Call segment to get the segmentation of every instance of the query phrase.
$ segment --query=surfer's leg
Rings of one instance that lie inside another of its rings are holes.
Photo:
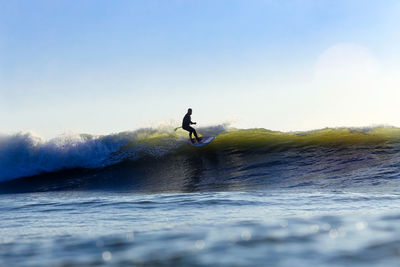
[[[183,129],[189,132],[189,140],[193,143],[195,143],[194,139],[192,139],[192,133],[194,129],[192,127],[188,126],[184,127],[183,128]]]
[[[196,139],[198,143],[199,141],[200,143],[200,139],[198,137],[196,132],[194,128],[189,126],[187,129],[190,133],[189,135],[190,137],[190,141],[191,139],[192,143],[194,143],[194,139],[192,139],[192,135],[193,133]]]
[[[195,143],[194,139],[192,139],[192,133],[194,132],[190,131],[189,134],[189,138],[192,143]]]
[[[194,135],[198,143],[199,142],[202,140],[197,136],[197,132],[195,131],[196,130],[192,128],[193,130]]]

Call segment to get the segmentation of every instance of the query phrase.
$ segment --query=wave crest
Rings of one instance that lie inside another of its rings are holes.
[[[101,168],[122,162],[126,160],[136,160],[146,157],[159,158],[169,153],[191,153],[193,148],[186,145],[187,131],[174,131],[172,127],[164,127],[160,129],[146,128],[102,136],[97,136],[86,134],[73,134],[63,135],[53,139],[47,140],[36,136],[31,133],[19,133],[12,135],[0,135],[0,182],[17,178],[75,168]],[[218,135],[217,139],[210,145],[204,148],[205,151],[212,151],[224,154],[234,151],[250,151],[256,148],[268,151],[272,149],[292,148],[308,146],[329,146],[367,144],[391,141],[398,141],[400,137],[400,128],[390,127],[348,128],[329,128],[305,132],[281,132],[262,129],[233,129],[224,124],[210,127],[199,128],[198,132],[204,135]]]

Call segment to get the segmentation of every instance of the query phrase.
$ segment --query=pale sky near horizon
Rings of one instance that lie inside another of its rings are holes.
[[[124,131],[167,123],[178,126],[188,107],[194,108],[192,118],[201,126],[230,122],[237,127],[260,127],[275,130],[305,130],[327,127],[385,125],[400,126],[400,1],[327,0],[201,1],[120,1],[62,1],[14,1],[0,0],[0,133],[32,131],[42,136],[51,137],[67,132],[102,134]]]

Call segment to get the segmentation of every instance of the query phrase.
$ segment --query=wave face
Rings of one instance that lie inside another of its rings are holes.
[[[204,135],[217,135],[216,140],[202,148],[194,148],[187,144],[187,133],[183,131],[174,132],[172,128],[156,129],[146,129],[103,136],[94,136],[86,134],[66,135],[47,141],[28,133],[0,136],[0,192],[48,191],[53,190],[89,190],[93,189],[108,190],[168,191],[237,190],[252,188],[281,187],[309,188],[368,187],[379,188],[396,186],[399,175],[400,143],[400,129],[392,127],[350,128],[323,129],[306,132],[279,132],[262,129],[229,129],[223,125],[207,128],[201,128],[197,131]]]

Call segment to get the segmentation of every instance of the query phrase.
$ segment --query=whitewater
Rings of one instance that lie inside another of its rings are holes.
[[[258,266],[263,265],[286,266],[308,266],[312,264],[320,266],[396,266],[400,258],[400,138],[400,128],[386,126],[354,128],[344,127],[298,132],[282,132],[265,129],[238,129],[222,125],[197,129],[203,136],[218,136],[213,142],[201,149],[188,145],[186,131],[174,131],[173,127],[147,128],[100,136],[85,134],[70,134],[47,140],[26,132],[0,136],[0,265],[37,266],[94,265],[213,265]]]

